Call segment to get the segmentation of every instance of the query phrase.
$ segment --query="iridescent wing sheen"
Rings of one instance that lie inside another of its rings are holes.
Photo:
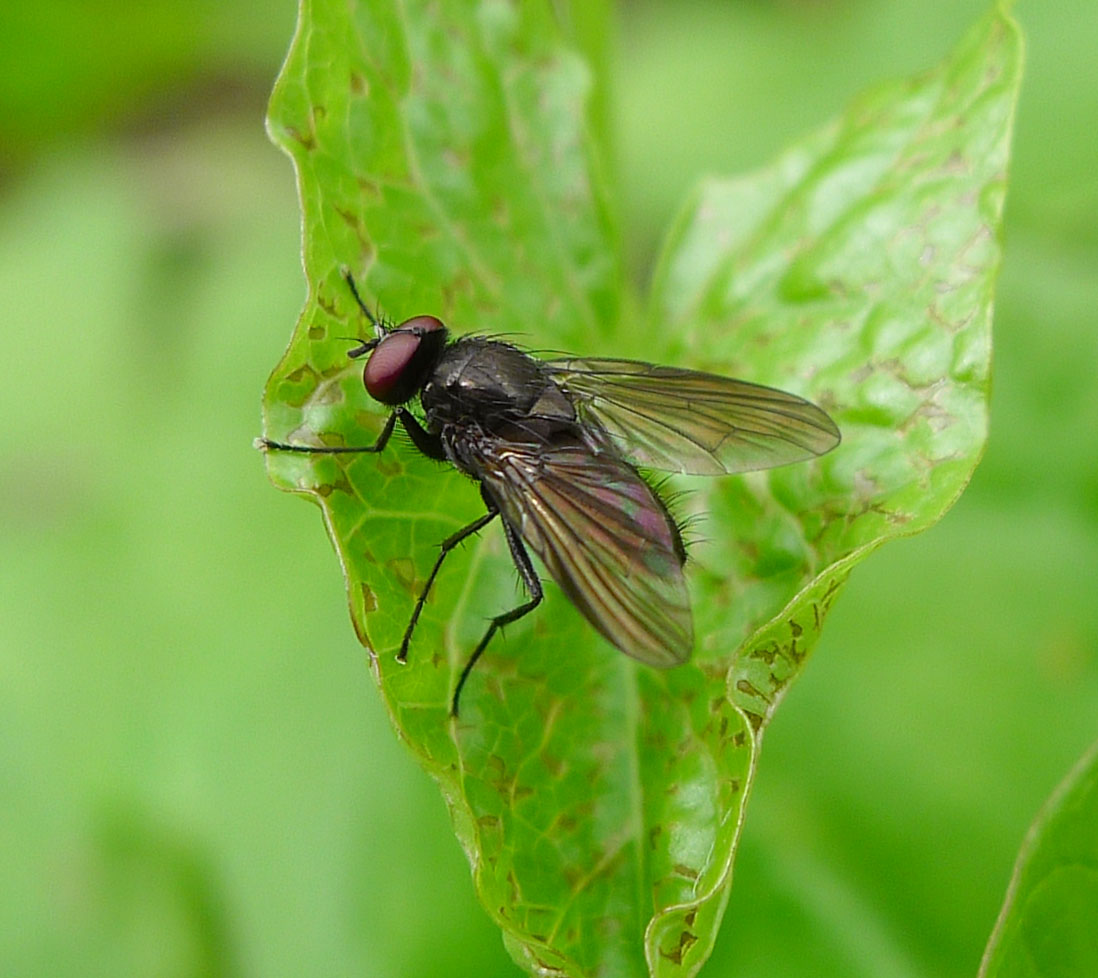
[[[621,651],[654,667],[670,667],[688,660],[693,646],[693,627],[689,599],[682,569],[684,557],[678,532],[662,501],[630,465],[612,452],[596,454],[583,444],[519,443],[493,439],[474,451],[474,474],[499,506],[503,517],[515,527],[571,601],[597,630]]]
[[[813,403],[783,391],[711,374],[627,360],[601,359],[549,360],[550,375],[574,404],[580,420],[604,430],[622,455],[643,467],[689,474],[716,475],[776,467],[826,453],[840,442],[840,432],[829,416]]]

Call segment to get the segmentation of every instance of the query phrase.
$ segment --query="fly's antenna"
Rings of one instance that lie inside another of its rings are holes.
[[[376,338],[372,340],[363,340],[357,337],[351,337],[341,336],[336,338],[355,345],[347,354],[350,359],[357,359],[374,350],[380,342],[380,339]]]
[[[373,327],[380,339],[387,331],[385,325],[366,305],[360,295],[350,269],[344,265],[342,269],[342,274],[356,303]]]

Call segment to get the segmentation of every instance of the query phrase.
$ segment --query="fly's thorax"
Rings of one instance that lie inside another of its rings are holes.
[[[429,423],[438,426],[449,424],[467,424],[489,429],[550,410],[557,416],[571,420],[574,415],[570,404],[550,378],[541,362],[508,344],[479,337],[465,337],[457,340],[444,350],[422,390],[421,399]]]

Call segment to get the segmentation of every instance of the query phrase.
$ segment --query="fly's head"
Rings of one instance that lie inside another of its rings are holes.
[[[381,403],[390,406],[402,405],[414,397],[422,388],[436,365],[446,343],[448,332],[443,323],[435,316],[421,315],[404,321],[394,328],[375,321],[379,336],[351,350],[348,355],[355,359],[368,355],[363,371],[363,383],[370,396]]]

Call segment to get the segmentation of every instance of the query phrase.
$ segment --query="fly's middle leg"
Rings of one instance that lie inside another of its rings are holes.
[[[541,582],[533,567],[531,560],[517,532],[505,519],[503,524],[508,545],[514,562],[530,595],[530,600],[515,608],[492,619],[488,629],[463,668],[455,687],[451,703],[450,715],[454,718],[458,717],[460,694],[472,670],[497,630],[520,619],[537,607],[543,599],[543,590]]]
[[[448,554],[463,541],[478,532],[498,515],[498,509],[489,502],[489,511],[471,523],[459,530],[442,542],[440,553],[417,600],[403,637],[396,659],[403,664],[407,660],[408,648],[415,628],[430,590]]]

